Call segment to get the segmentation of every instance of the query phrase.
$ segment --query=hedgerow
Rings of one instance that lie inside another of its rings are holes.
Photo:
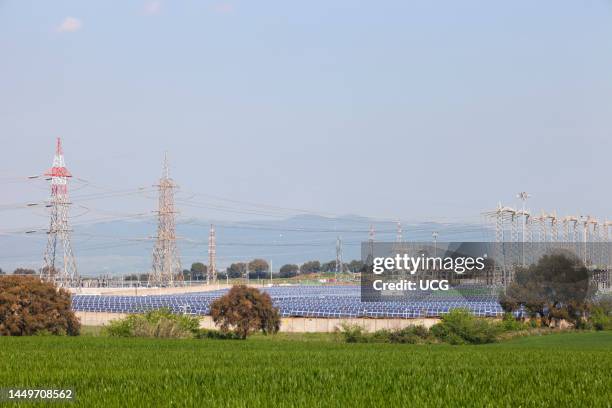
[[[514,332],[527,330],[527,325],[518,321],[510,314],[505,315],[501,322],[476,317],[467,310],[463,309],[455,309],[442,316],[441,321],[430,328],[421,325],[411,326],[402,329],[386,330],[379,330],[369,334],[361,325],[344,323],[338,331],[340,339],[348,343],[399,343],[414,344],[447,343],[455,345],[464,344],[478,344],[493,343],[500,339],[502,333]]]

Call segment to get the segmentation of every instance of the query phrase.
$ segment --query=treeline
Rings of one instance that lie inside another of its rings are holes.
[[[248,275],[249,279],[270,279],[270,265],[266,260],[257,258],[247,262],[236,262],[227,267],[225,271],[218,271],[217,274],[218,279],[235,279],[244,278]],[[286,264],[281,266],[278,272],[273,273],[273,278],[290,278],[302,275],[317,273],[330,273],[336,271],[336,260],[323,263],[317,260],[311,260],[300,265],[294,264]],[[207,281],[208,266],[201,262],[196,262],[191,265],[190,269],[184,269],[182,278],[186,281]],[[362,261],[358,260],[354,260],[343,264],[342,273],[357,273],[362,271],[364,265]],[[125,277],[125,281],[147,281],[149,274],[132,274]]]
[[[11,273],[14,275],[36,275],[39,273],[33,269],[25,268],[23,268],[19,267],[21,268],[17,268]],[[7,275],[7,274],[1,267],[0,270],[0,275]]]
[[[247,270],[249,279],[270,279],[270,267],[268,262],[263,259],[254,259],[248,263],[244,262],[233,263],[223,271],[218,271],[217,275],[218,279],[234,279],[246,277]],[[317,273],[328,273],[336,271],[336,261],[332,260],[328,262],[322,263],[317,260],[311,260],[300,265],[294,264],[286,264],[281,266],[278,273],[275,272],[273,276],[277,278],[290,278],[302,275]],[[191,265],[190,269],[184,269],[182,273],[183,280],[188,281],[207,281],[208,266],[201,262],[196,262]],[[360,273],[364,265],[362,261],[358,260],[354,260],[343,264],[342,273]],[[128,274],[123,280],[133,282],[147,282],[149,278],[149,273],[143,273],[139,274]],[[19,267],[15,269],[11,274],[18,275],[38,275],[37,271],[33,269]],[[7,275],[7,273],[0,267],[0,275]]]
[[[308,261],[299,266],[295,264],[284,264],[279,270],[279,277],[284,278],[289,278],[304,274],[319,273],[327,273],[336,271],[336,261],[332,260],[328,262],[322,263],[316,259],[312,261]],[[362,271],[364,265],[362,261],[358,260],[352,260],[351,262],[342,264],[342,272],[357,273]]]
[[[219,279],[225,279],[229,277],[231,279],[243,278],[247,276],[251,279],[263,279],[270,278],[270,265],[265,259],[254,259],[249,262],[236,262],[227,267],[225,271],[219,271],[217,275]],[[335,272],[336,268],[336,264],[335,260],[323,263],[317,260],[311,260],[300,265],[294,264],[286,264],[281,266],[278,273],[274,272],[273,277],[290,278],[307,274],[316,273]],[[200,262],[193,263],[190,270],[183,271],[185,280],[206,280],[207,270],[207,266]],[[363,267],[363,262],[357,259],[343,265],[343,272],[355,273],[360,272]]]

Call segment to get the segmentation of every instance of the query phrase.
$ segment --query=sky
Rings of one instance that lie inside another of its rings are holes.
[[[612,0],[534,0],[310,1],[54,1],[0,0],[0,140],[3,154],[0,163],[0,229],[39,227],[49,222],[43,208],[23,208],[23,203],[45,200],[49,186],[41,179],[25,180],[27,176],[40,174],[51,165],[56,137],[62,136],[68,168],[73,172],[74,215],[92,223],[102,215],[130,216],[155,210],[154,185],[161,172],[162,157],[167,150],[173,176],[181,188],[178,199],[182,217],[235,220],[264,217],[262,207],[279,216],[291,215],[297,209],[325,215],[354,214],[388,219],[431,220],[474,219],[500,202],[516,206],[516,192],[530,192],[530,209],[609,217],[612,137]]]

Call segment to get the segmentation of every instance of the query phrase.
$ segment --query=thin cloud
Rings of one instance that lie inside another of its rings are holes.
[[[224,2],[225,3],[219,3],[215,5],[214,4],[213,10],[221,14],[229,14],[233,12],[235,8],[233,4]]]
[[[74,32],[79,31],[82,27],[83,26],[82,22],[78,18],[70,17],[66,17],[60,25],[58,26],[57,31],[60,32]]]
[[[150,15],[159,14],[161,10],[161,5],[162,7],[161,1],[151,1],[146,4],[144,9],[145,13]]]

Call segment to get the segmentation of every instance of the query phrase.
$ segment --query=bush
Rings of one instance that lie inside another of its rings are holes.
[[[362,343],[369,342],[370,339],[367,333],[363,327],[357,324],[351,324],[346,322],[342,322],[340,328],[339,333],[346,343]]]
[[[233,340],[242,339],[239,335],[233,332],[223,332],[218,330],[204,329],[200,329],[196,335],[196,338],[201,339],[214,339]]]
[[[80,322],[71,309],[71,295],[67,290],[57,288],[54,284],[41,281],[38,277],[30,276],[1,276],[0,281],[0,335],[11,336],[42,334],[65,335],[78,335],[80,331]]]
[[[388,341],[391,343],[416,344],[421,342],[421,338],[414,333],[409,327],[405,329],[395,330],[388,332]]]
[[[517,331],[526,330],[527,328],[526,324],[516,319],[512,313],[505,313],[502,320],[501,325],[502,330],[507,332],[510,331]]]
[[[612,295],[601,295],[592,303],[588,317],[588,321],[583,325],[585,326],[599,331],[604,330],[612,330]]]
[[[427,342],[427,343],[432,340],[432,336],[429,330],[424,326],[418,325],[420,326],[410,326],[406,327],[406,328],[388,331],[388,342],[393,343],[400,343],[417,344]]]
[[[454,309],[441,318],[441,322],[433,326],[431,329],[432,334],[440,340],[452,344],[478,344],[491,343],[496,341],[498,336],[502,331],[502,327],[498,324],[489,321],[485,319],[474,317],[467,309]]]
[[[602,307],[597,307],[597,306],[593,308],[590,317],[590,322],[595,330],[601,331],[602,330],[612,330],[612,318],[608,312]]]
[[[336,332],[340,340],[349,343],[392,343],[415,344],[446,343],[454,345],[473,344],[485,344],[522,335],[539,334],[547,333],[533,329],[539,326],[537,320],[532,320],[528,323],[516,320],[512,314],[508,313],[504,315],[501,322],[485,318],[477,318],[467,309],[454,309],[442,317],[440,322],[429,329],[422,325],[406,327],[402,329],[388,330],[379,330],[370,334],[361,326],[356,324],[343,323]],[[599,327],[610,327],[608,321],[604,317]],[[593,314],[592,319],[598,319]]]
[[[199,319],[195,317],[174,314],[167,308],[163,308],[158,310],[150,311],[145,314],[132,314],[122,319],[113,320],[105,328],[106,333],[111,336],[120,337],[144,337],[167,338],[186,338],[193,337],[199,332]]]
[[[280,327],[280,315],[277,308],[273,307],[272,300],[268,293],[262,292],[255,288],[251,288],[244,285],[233,286],[227,294],[211,303],[211,315],[215,324],[219,326],[221,331],[226,333],[232,331],[244,339],[251,333],[255,331],[261,331],[265,334],[276,333]]]
[[[429,330],[423,326],[409,326],[403,329],[387,330],[379,330],[372,333],[367,333],[363,327],[357,324],[342,323],[339,333],[343,340],[348,343],[396,343],[413,344],[428,343],[434,340]]]
[[[135,320],[139,318],[139,315],[129,315],[126,317],[121,319],[111,320],[104,328],[104,332],[110,336],[117,337],[133,337],[133,328],[135,324]]]

